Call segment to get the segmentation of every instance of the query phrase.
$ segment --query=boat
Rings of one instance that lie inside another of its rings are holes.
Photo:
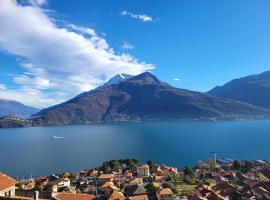
[[[60,139],[64,137],[55,136],[52,136],[52,139]]]

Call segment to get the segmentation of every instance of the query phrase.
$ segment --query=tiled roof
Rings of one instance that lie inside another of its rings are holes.
[[[105,179],[114,178],[114,174],[103,174],[98,177],[100,179]]]
[[[166,188],[164,188],[160,190],[157,192],[161,195],[171,195],[174,193],[170,190],[172,189]]]
[[[2,173],[0,173],[0,191],[13,186],[17,183],[17,181],[10,177]]]
[[[94,195],[84,194],[80,194],[64,193],[57,193],[59,194],[55,195],[55,199],[58,200],[91,200],[95,198],[95,196]]]

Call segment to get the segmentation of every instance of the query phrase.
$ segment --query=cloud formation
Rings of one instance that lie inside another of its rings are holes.
[[[6,86],[4,84],[0,83],[0,90],[6,90]]]
[[[130,50],[136,48],[134,46],[127,42],[123,42],[122,46],[120,47],[123,49]]]
[[[172,80],[176,81],[180,81],[180,78],[175,78]]]
[[[135,14],[131,12],[127,11],[123,11],[119,14],[121,14],[121,16],[127,16],[132,18],[137,19],[144,22],[152,22],[153,20],[154,19],[150,16],[143,14]]]
[[[6,96],[35,106],[42,107],[48,106],[66,100],[83,91],[87,91],[96,87],[111,77],[119,73],[125,73],[135,75],[154,68],[153,64],[149,64],[140,61],[128,54],[117,54],[111,46],[107,43],[106,39],[98,35],[94,29],[66,23],[64,27],[56,24],[56,20],[51,18],[41,7],[37,6],[47,2],[44,0],[29,0],[31,5],[22,5],[14,0],[0,0],[0,48],[5,51],[19,57],[20,59],[20,66],[25,70],[25,74],[18,74],[13,77],[14,82],[20,86],[20,90],[0,92],[1,98]],[[28,93],[33,100],[25,101],[25,93]],[[16,95],[12,94],[14,91]]]

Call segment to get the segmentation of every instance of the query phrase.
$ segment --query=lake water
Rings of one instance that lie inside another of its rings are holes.
[[[35,176],[66,171],[72,171],[99,166],[103,161],[113,159],[133,157],[143,162],[150,160],[160,163],[180,167],[187,165],[194,165],[199,160],[206,160],[211,156],[211,152],[216,151],[219,157],[228,157],[236,159],[270,159],[270,121],[227,121],[225,122],[168,122],[133,124],[111,125],[88,125],[72,126],[42,127],[11,129],[0,129],[0,171],[4,172],[14,177],[27,177],[31,174]],[[64,137],[57,139],[52,139],[53,136]]]

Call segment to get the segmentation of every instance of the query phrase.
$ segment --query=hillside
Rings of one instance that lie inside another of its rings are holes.
[[[98,89],[93,91],[88,94],[80,95],[73,99],[57,106],[45,109],[33,116],[37,124],[74,124],[100,122],[121,122],[159,120],[186,119],[199,120],[210,119],[229,119],[250,118],[265,117],[270,113],[266,110],[246,103],[237,102],[237,101],[210,96],[206,94],[192,91],[175,88],[166,83],[161,81],[156,77],[150,73],[146,72],[122,82]]]
[[[209,91],[208,94],[219,97],[227,98],[246,102],[265,108],[270,109],[270,71],[268,71],[263,73],[249,76],[233,80],[229,82],[222,86],[218,86]]]

